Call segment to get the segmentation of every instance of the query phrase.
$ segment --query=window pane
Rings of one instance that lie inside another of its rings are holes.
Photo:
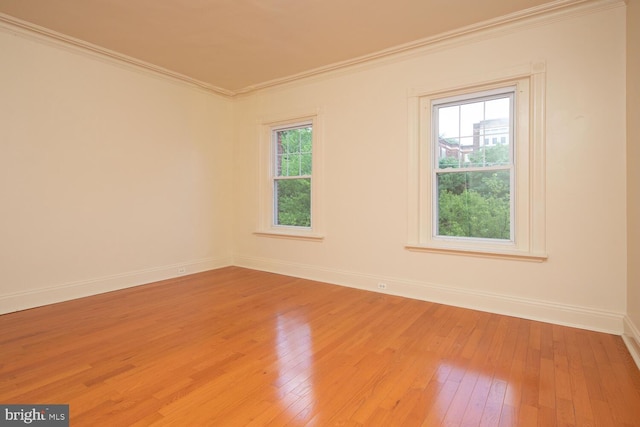
[[[510,98],[507,97],[490,100],[485,103],[485,120],[508,118],[510,110]]]
[[[511,219],[510,206],[510,170],[500,170],[496,171],[437,173],[438,197],[438,212],[437,235],[443,236],[468,237],[498,239],[510,239],[510,223]]]
[[[311,152],[302,152],[300,155],[300,175],[311,175],[312,169],[312,157]]]
[[[307,178],[293,179],[275,180],[274,184],[275,204],[275,225],[311,227],[311,180]]]
[[[461,105],[461,116],[460,120],[461,124],[461,131],[460,129],[461,136],[466,136],[471,137],[475,135],[475,125],[483,120],[484,120],[484,106],[485,102],[475,102],[473,103]]]
[[[288,162],[288,173],[285,175],[283,172],[283,176],[299,176],[301,175],[300,166],[300,154],[298,153],[293,153],[289,155]]]
[[[439,138],[438,151],[439,149],[439,168],[457,168],[462,166],[462,159],[460,149],[460,142],[459,138]]]
[[[438,135],[442,138],[457,138],[460,136],[459,129],[460,125],[459,121],[460,107],[456,105],[457,106],[443,107],[438,109]]]
[[[495,145],[491,144],[478,147],[467,156],[467,161],[466,166],[478,167],[493,166],[506,166],[510,164],[510,152],[509,147],[506,143],[504,144],[497,142]]]

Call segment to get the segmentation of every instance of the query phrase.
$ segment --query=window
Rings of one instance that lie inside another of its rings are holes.
[[[277,120],[269,120],[261,123],[260,156],[261,194],[259,226],[256,234],[272,237],[297,238],[315,240],[322,239],[321,230],[322,221],[318,200],[321,196],[321,130],[319,114],[309,115],[293,115],[291,119]]]
[[[274,164],[272,168],[274,222],[273,226],[311,227],[311,192],[312,170],[312,123],[303,123],[293,126],[277,127],[272,130],[272,148]]]
[[[434,236],[444,236],[512,240],[513,209],[512,202],[514,198],[511,179],[514,175],[513,151],[511,144],[497,145],[497,137],[493,137],[490,144],[485,135],[505,134],[504,139],[513,140],[513,128],[512,111],[514,103],[515,87],[508,88],[482,93],[475,93],[458,97],[432,100],[433,131],[431,144],[440,155],[434,157],[431,180],[435,186],[433,193]],[[449,147],[442,155],[441,146]]]
[[[540,261],[545,259],[544,130],[544,63],[526,67],[517,76],[505,76],[489,83],[453,85],[451,89],[414,90],[410,97],[410,166],[408,250]]]

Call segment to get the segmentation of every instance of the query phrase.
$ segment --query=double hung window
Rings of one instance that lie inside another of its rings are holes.
[[[316,112],[311,114],[300,114],[278,119],[261,122],[260,153],[260,201],[258,235],[311,240],[322,240],[321,200],[322,196],[322,161],[321,116]]]
[[[544,64],[537,64],[518,76],[484,84],[455,86],[451,89],[415,92],[410,98],[410,157],[408,250],[509,258],[539,261],[545,259],[544,98]]]
[[[434,151],[432,172],[434,220],[434,236],[445,237],[491,239],[512,241],[514,187],[511,180],[515,176],[513,150],[514,132],[513,109],[515,93],[514,86],[498,90],[432,101],[432,117],[433,123],[432,146]]]
[[[312,124],[308,122],[281,127],[275,127],[272,131],[272,148],[273,158],[272,173],[273,195],[273,226],[306,227],[311,227],[312,167]]]

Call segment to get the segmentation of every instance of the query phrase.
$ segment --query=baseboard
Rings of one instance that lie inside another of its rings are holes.
[[[632,357],[639,369],[640,369],[640,330],[637,325],[634,324],[628,316],[625,316],[624,321],[624,333],[622,336],[625,343]]]
[[[640,331],[624,314],[570,305],[465,289],[393,277],[376,276],[354,272],[287,262],[272,259],[245,257],[204,259],[64,284],[30,291],[4,295],[0,295],[0,314],[12,312],[122,289],[232,265],[319,281],[332,284],[478,310],[585,329],[613,334],[622,335],[636,363],[640,366]],[[380,282],[388,287],[383,291],[377,287]]]
[[[186,275],[228,266],[232,264],[232,258],[212,258],[195,260],[159,267],[140,270],[86,280],[74,282],[23,292],[4,295],[0,295],[0,314],[8,313],[41,306],[74,299],[136,286]]]
[[[246,257],[235,257],[234,265],[242,267],[282,274],[334,284],[444,304],[562,325],[595,331],[622,335],[624,314],[583,307],[485,292],[481,292],[400,278],[376,276],[315,266],[298,264],[269,259]],[[378,288],[378,283],[386,283],[386,291]]]

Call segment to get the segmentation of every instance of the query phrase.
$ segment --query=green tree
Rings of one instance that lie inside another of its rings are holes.
[[[467,187],[467,183],[465,177],[466,174],[461,172],[456,171],[449,173],[443,173],[438,175],[438,186],[439,190],[446,190],[455,194],[461,194]],[[450,157],[444,157],[439,162],[439,169],[451,169],[459,167],[458,159]]]
[[[482,194],[473,190],[465,190],[459,195],[445,190],[440,192],[438,196],[439,211],[438,224],[438,234],[445,236],[472,237],[481,238],[510,239],[510,205],[508,200],[488,194]]]
[[[482,147],[469,155],[469,166],[497,166],[508,165],[510,162],[510,152],[509,145],[506,144],[500,145]]]
[[[306,227],[311,227],[311,179],[289,179],[277,181],[277,224],[282,225]]]
[[[438,235],[448,236],[505,239],[510,239],[510,170],[476,171],[469,172],[458,169],[454,172],[438,173]],[[469,156],[469,161],[462,166],[486,166],[507,165],[509,161],[509,146],[486,147],[483,151],[476,151]],[[439,165],[441,169],[458,168],[458,159],[445,158],[440,160]]]

